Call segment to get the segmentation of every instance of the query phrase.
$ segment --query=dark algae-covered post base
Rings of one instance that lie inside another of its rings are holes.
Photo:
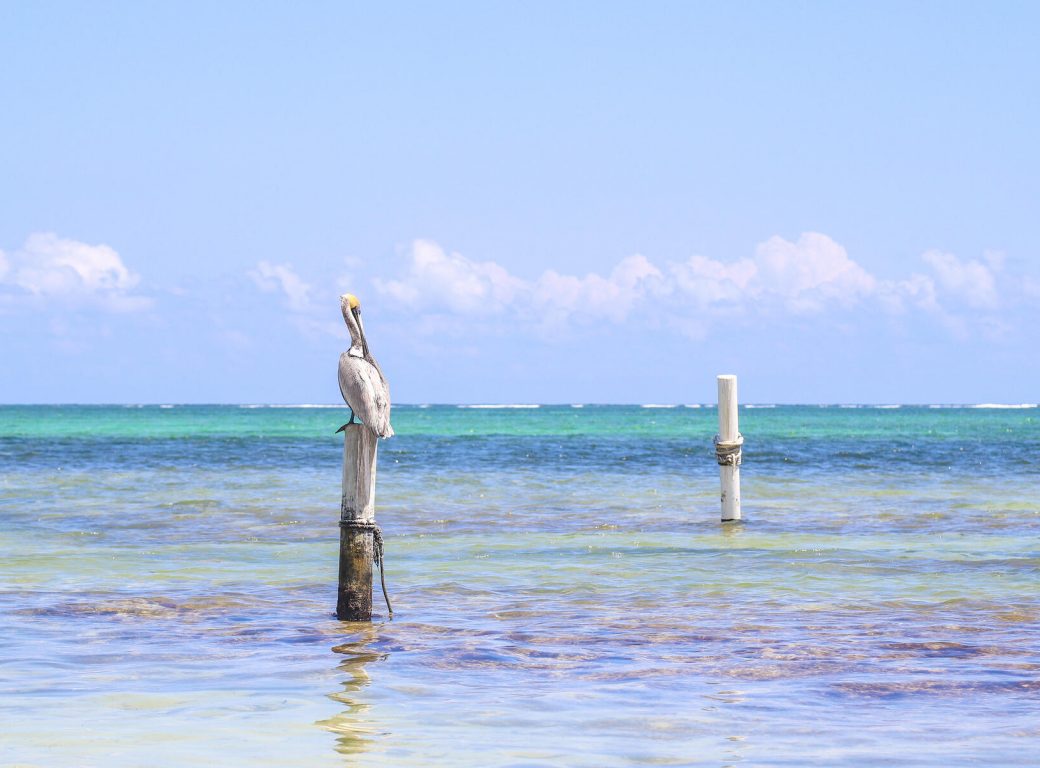
[[[348,426],[344,431],[343,471],[340,523],[339,583],[336,615],[340,620],[355,621],[370,621],[372,617],[373,565],[377,550],[377,538],[381,539],[375,523],[374,506],[378,437],[370,430],[357,423]]]

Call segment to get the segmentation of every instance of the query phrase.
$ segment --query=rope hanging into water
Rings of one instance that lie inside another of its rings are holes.
[[[373,532],[374,558],[379,566],[381,587],[388,610],[388,615],[392,620],[393,612],[385,583],[384,568],[384,550],[381,530],[375,522],[356,520],[340,520],[339,527],[356,530],[367,530]]]
[[[742,447],[744,440],[743,435],[739,433],[734,441],[722,441],[717,433],[714,437],[713,441],[717,461],[720,466],[739,466],[742,462]]]

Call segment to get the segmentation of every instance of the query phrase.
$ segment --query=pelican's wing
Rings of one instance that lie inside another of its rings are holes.
[[[345,403],[350,407],[350,402],[347,389],[344,384],[345,380],[345,366],[349,365],[350,358],[347,352],[342,353],[339,361],[338,374],[338,379],[341,395]],[[353,410],[352,405],[350,410]]]
[[[376,377],[373,382],[376,393],[376,401],[379,408],[380,426],[379,435],[386,438],[394,436],[394,431],[390,423],[390,411],[391,405],[390,400],[389,385],[378,364],[373,357],[370,361],[374,367],[376,373]]]
[[[339,381],[341,393],[346,402],[361,421],[380,437],[389,437],[394,434],[389,421],[390,403],[388,389],[383,378],[373,366],[364,359],[352,357],[344,352],[340,357],[339,374]]]

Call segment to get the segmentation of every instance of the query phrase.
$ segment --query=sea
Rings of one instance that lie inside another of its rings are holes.
[[[1033,405],[741,406],[743,520],[720,523],[719,470],[712,448],[718,413],[712,404],[646,405],[394,406],[395,437],[380,444],[375,514],[383,533],[392,621],[378,592],[371,624],[335,619],[343,406],[168,405],[0,406],[0,764],[7,766],[514,766],[1034,766],[1040,763],[1040,411]]]

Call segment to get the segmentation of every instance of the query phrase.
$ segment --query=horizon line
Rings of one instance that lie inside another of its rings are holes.
[[[24,402],[0,403],[0,408],[11,407],[112,407],[135,408],[213,407],[319,409],[347,408],[346,403],[256,403],[234,402],[156,402]],[[529,409],[563,407],[635,407],[647,409],[704,408],[717,408],[717,402],[693,403],[653,403],[592,401],[582,402],[559,401],[542,403],[447,402],[411,403],[398,403],[391,406],[411,408],[450,407],[470,409]],[[738,407],[753,408],[797,407],[836,408],[990,408],[1027,409],[1040,407],[1039,403],[963,402],[926,403],[858,402],[839,402],[821,403],[776,401],[740,403]]]

